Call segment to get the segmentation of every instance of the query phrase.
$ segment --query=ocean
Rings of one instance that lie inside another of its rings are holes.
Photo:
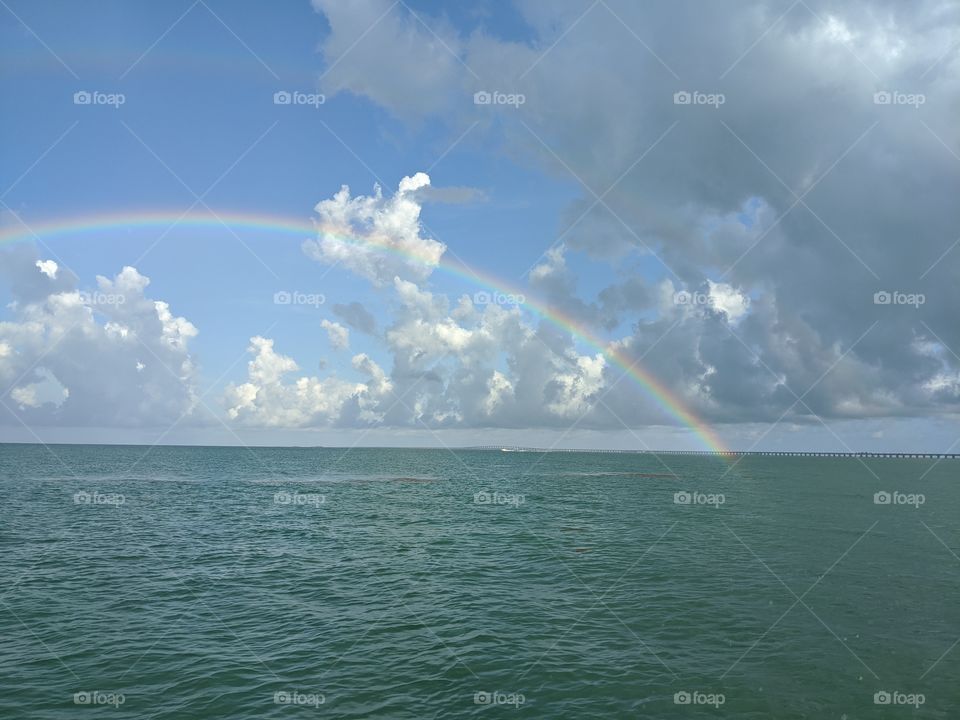
[[[737,463],[717,457],[419,449],[306,449],[0,445],[0,564],[0,717],[5,718],[647,718],[956,718],[960,713],[960,493],[957,460],[748,457]]]

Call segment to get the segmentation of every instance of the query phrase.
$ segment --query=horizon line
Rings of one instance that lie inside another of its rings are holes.
[[[696,449],[627,449],[605,448],[545,448],[503,445],[446,446],[442,445],[425,446],[353,445],[268,445],[246,444],[219,445],[215,444],[108,443],[75,442],[11,441],[0,440],[0,446],[116,447],[226,449],[249,449],[348,450],[421,450],[493,452],[593,454],[679,455],[714,457],[794,457],[885,458],[923,459],[927,458],[960,459],[960,453],[910,450],[864,451],[787,450],[730,450],[720,451]]]

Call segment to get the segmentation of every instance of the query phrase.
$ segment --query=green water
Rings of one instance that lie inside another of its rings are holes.
[[[490,451],[174,448],[0,445],[0,578],[0,718],[429,718],[474,717],[587,718],[954,718],[960,715],[960,527],[959,461],[749,458],[734,466],[710,457],[624,455],[503,453]],[[916,504],[874,504],[874,492],[897,490]],[[690,504],[675,503],[676,492],[702,493]],[[892,704],[875,704],[877,692],[891,692]]]

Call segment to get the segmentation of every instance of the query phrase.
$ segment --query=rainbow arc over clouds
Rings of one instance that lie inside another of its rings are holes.
[[[150,210],[142,211],[79,216],[27,225],[18,223],[0,229],[0,245],[21,241],[77,238],[120,230],[181,228],[226,228],[297,236],[301,239],[315,239],[321,230],[337,240],[397,255],[408,261],[435,265],[431,261],[376,238],[353,236],[335,228],[323,228],[311,221],[268,215],[237,212],[189,213]],[[631,358],[618,346],[602,339],[570,315],[528,296],[524,290],[503,279],[468,266],[444,252],[437,269],[457,276],[485,290],[524,297],[523,307],[545,321],[569,333],[586,345],[592,347],[633,380],[666,412],[692,431],[709,450],[724,454],[730,452],[713,429],[686,407],[685,402],[643,367],[639,361]]]

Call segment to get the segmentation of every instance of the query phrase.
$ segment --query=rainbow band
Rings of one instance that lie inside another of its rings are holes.
[[[109,230],[176,226],[221,228],[225,227],[267,231],[315,238],[321,229],[316,223],[272,216],[227,212],[211,215],[148,211],[144,212],[75,217],[67,220],[38,223],[30,226],[10,227],[0,230],[0,244],[41,238],[45,239],[80,235]],[[571,334],[585,344],[594,348],[633,379],[660,406],[695,434],[710,451],[726,454],[730,452],[711,427],[686,408],[683,401],[634,360],[630,359],[622,350],[602,340],[568,314],[526,297],[522,305],[545,321]],[[473,283],[502,293],[523,296],[523,291],[487,273],[479,272],[445,255],[440,260],[439,269]],[[400,250],[384,242],[347,236],[332,231],[327,233],[342,242],[374,247],[417,263],[434,265],[415,254]]]

